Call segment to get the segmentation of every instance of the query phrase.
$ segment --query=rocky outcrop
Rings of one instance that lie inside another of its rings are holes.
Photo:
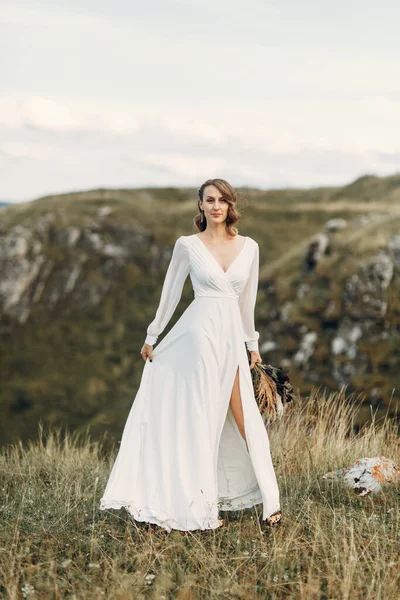
[[[364,318],[367,316],[377,317],[384,316],[387,309],[387,305],[385,292],[392,280],[394,272],[394,263],[393,259],[390,255],[389,248],[382,248],[373,256],[368,261],[363,263],[355,273],[344,282],[344,307],[347,315],[354,318]]]
[[[264,284],[266,296],[264,327],[260,337],[266,341],[260,348],[272,363],[284,365],[297,375],[301,387],[322,385],[335,390],[346,386],[349,392],[363,388],[365,400],[378,407],[388,402],[392,393],[400,383],[397,378],[400,368],[400,234],[393,233],[393,224],[387,225],[391,235],[385,237],[381,223],[391,223],[386,213],[384,221],[382,215],[354,219],[350,224],[343,219],[334,219],[327,222],[324,233],[315,236],[308,248],[305,264],[285,282],[285,289],[290,290],[282,300],[279,294],[279,273]],[[366,238],[374,233],[375,222],[379,226],[380,244],[378,248],[368,242],[365,247],[373,249],[357,257],[352,248],[353,235],[355,241],[365,233]],[[338,235],[342,236],[339,243],[335,241]]]
[[[68,297],[69,309],[85,309],[98,304],[111,288],[119,268],[127,264],[138,261],[142,268],[147,268],[151,271],[160,267],[160,252],[154,252],[151,236],[139,223],[134,222],[128,225],[111,223],[106,219],[112,212],[110,207],[104,206],[99,209],[97,218],[81,226],[63,226],[62,214],[56,210],[36,218],[31,217],[23,223],[0,231],[0,316],[22,323],[26,322],[31,313],[33,306],[40,305],[47,309],[52,309]],[[149,250],[144,257],[143,248]],[[88,272],[92,270],[92,276],[88,277]]]

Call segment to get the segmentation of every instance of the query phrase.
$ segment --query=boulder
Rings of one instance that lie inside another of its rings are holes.
[[[376,457],[362,458],[351,465],[347,467],[339,469],[336,471],[329,472],[323,475],[323,479],[342,479],[349,487],[360,491],[360,496],[368,495],[371,492],[375,493],[381,490],[383,485],[393,483],[400,483],[400,467],[388,458],[381,456]]]
[[[332,218],[326,223],[325,227],[325,231],[326,231],[330,233],[335,233],[343,230],[348,227],[347,226],[347,221],[343,218]]]

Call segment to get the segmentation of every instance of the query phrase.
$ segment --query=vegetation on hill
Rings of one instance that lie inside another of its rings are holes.
[[[107,431],[111,439],[119,436],[140,381],[143,363],[140,353],[147,326],[154,316],[173,244],[178,236],[194,233],[193,219],[196,214],[196,191],[188,188],[150,188],[144,189],[96,190],[45,197],[31,202],[4,207],[0,224],[0,436],[3,443],[36,438],[38,422],[76,429],[89,427],[94,438]],[[261,353],[266,362],[287,365],[295,388],[306,394],[314,385],[331,390],[343,388],[362,393],[367,407],[360,422],[370,415],[370,409],[398,413],[398,391],[400,387],[400,283],[400,175],[383,178],[366,176],[345,187],[262,191],[248,188],[240,190],[243,213],[239,231],[256,239],[260,246],[260,281],[256,317]],[[165,333],[174,324],[193,297],[189,278],[181,302]],[[342,222],[341,228],[326,227],[334,218]]]

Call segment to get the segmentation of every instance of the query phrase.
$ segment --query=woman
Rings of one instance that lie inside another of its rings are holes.
[[[258,286],[259,246],[251,237],[237,235],[236,192],[224,179],[209,179],[198,189],[200,214],[194,219],[199,233],[180,237],[176,240],[154,320],[150,323],[141,353],[145,363],[139,388],[125,426],[119,451],[100,504],[101,509],[125,507],[136,520],[156,524],[167,530],[176,529],[184,531],[214,529],[223,525],[217,510],[237,510],[263,503],[263,520],[270,525],[280,521],[279,492],[270,453],[268,436],[255,399],[250,370],[262,361],[258,349],[259,334],[254,327],[254,310]],[[158,337],[168,323],[181,297],[183,286],[190,274],[195,298],[160,343],[153,349]],[[251,356],[250,369],[246,346]]]

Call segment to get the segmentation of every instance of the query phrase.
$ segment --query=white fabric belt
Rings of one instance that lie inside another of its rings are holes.
[[[238,302],[238,296],[236,296],[233,292],[232,294],[226,293],[221,292],[221,293],[216,292],[214,293],[210,293],[198,292],[200,293],[195,293],[195,298],[200,297],[213,297],[230,298],[234,299]]]

